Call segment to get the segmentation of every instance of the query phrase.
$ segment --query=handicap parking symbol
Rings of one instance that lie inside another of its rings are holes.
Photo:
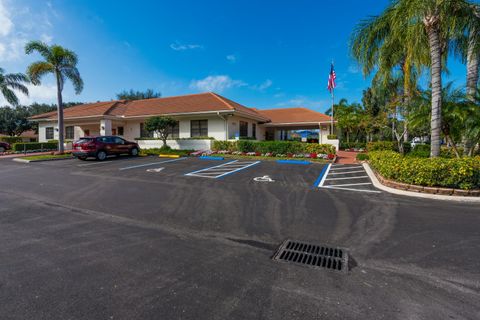
[[[150,172],[159,172],[163,170],[164,168],[163,166],[162,168],[158,168],[148,169],[145,171]]]
[[[275,180],[274,180],[267,175],[260,177],[255,177],[253,180],[257,182],[275,182]]]

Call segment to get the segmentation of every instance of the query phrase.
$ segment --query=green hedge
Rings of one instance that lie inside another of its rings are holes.
[[[193,150],[176,150],[169,148],[154,148],[150,149],[141,149],[140,151],[140,155],[160,155],[158,154],[174,155],[186,156],[191,155],[189,154],[195,151]]]
[[[1,136],[0,139],[0,141],[5,142],[9,144],[19,143],[23,142],[22,138],[20,137],[5,136]]]
[[[214,151],[225,150],[229,151],[252,152],[282,154],[286,154],[290,153],[294,154],[305,153],[330,154],[335,154],[336,151],[334,146],[327,144],[305,143],[293,141],[257,141],[249,140],[227,141],[221,141],[215,140],[212,144],[212,148]]]
[[[467,189],[475,189],[480,188],[480,157],[455,159],[439,158],[416,158],[407,156],[403,156],[396,152],[390,151],[375,151],[369,153],[370,163],[373,168],[386,178],[405,183],[426,186],[430,186]]]
[[[360,161],[364,161],[369,159],[369,158],[368,154],[364,153],[358,153],[356,156],[356,160]]]
[[[354,148],[361,149],[365,149],[366,147],[366,143],[364,142],[342,142],[344,141],[340,142],[340,148],[343,149],[350,149]]]
[[[398,151],[398,146],[396,142],[390,141],[379,141],[375,142],[369,142],[367,145],[367,149],[369,152],[374,151]]]
[[[52,143],[48,142],[46,143],[30,142],[28,143],[15,143],[12,145],[12,149],[14,152],[33,151],[44,151],[57,150],[58,144],[56,143]]]

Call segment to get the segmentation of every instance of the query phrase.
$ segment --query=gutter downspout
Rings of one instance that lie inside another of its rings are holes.
[[[229,140],[228,139],[228,119],[227,121],[228,114],[227,117],[222,116],[220,113],[221,112],[217,112],[217,114],[220,118],[224,120],[225,128],[224,127],[225,135],[225,141]]]

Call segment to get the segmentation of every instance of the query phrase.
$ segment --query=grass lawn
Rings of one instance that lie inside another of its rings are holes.
[[[63,159],[67,159],[72,158],[74,157],[70,154],[65,154],[61,155],[40,155],[23,157],[21,158],[25,160],[38,161],[44,160]]]

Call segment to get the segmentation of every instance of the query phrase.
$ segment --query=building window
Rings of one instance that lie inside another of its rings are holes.
[[[256,138],[256,124],[254,123],[252,123],[252,136],[255,140]]]
[[[240,138],[243,138],[248,137],[248,122],[240,121],[239,124],[239,134]]]
[[[119,127],[117,128],[118,134],[118,135],[123,136],[124,134],[124,127]]]
[[[179,121],[177,121],[175,126],[171,127],[168,132],[169,132],[168,138],[171,139],[178,139],[179,137]]]
[[[145,123],[140,123],[140,137],[144,138],[148,137],[152,138],[154,136],[153,133],[154,132],[148,131],[146,130],[144,124]]]
[[[69,126],[65,127],[65,139],[72,140],[74,139],[74,126]]]
[[[45,130],[45,138],[48,140],[53,140],[54,138],[54,128],[52,127],[46,127]]]
[[[191,137],[207,137],[208,135],[208,120],[191,120]]]

